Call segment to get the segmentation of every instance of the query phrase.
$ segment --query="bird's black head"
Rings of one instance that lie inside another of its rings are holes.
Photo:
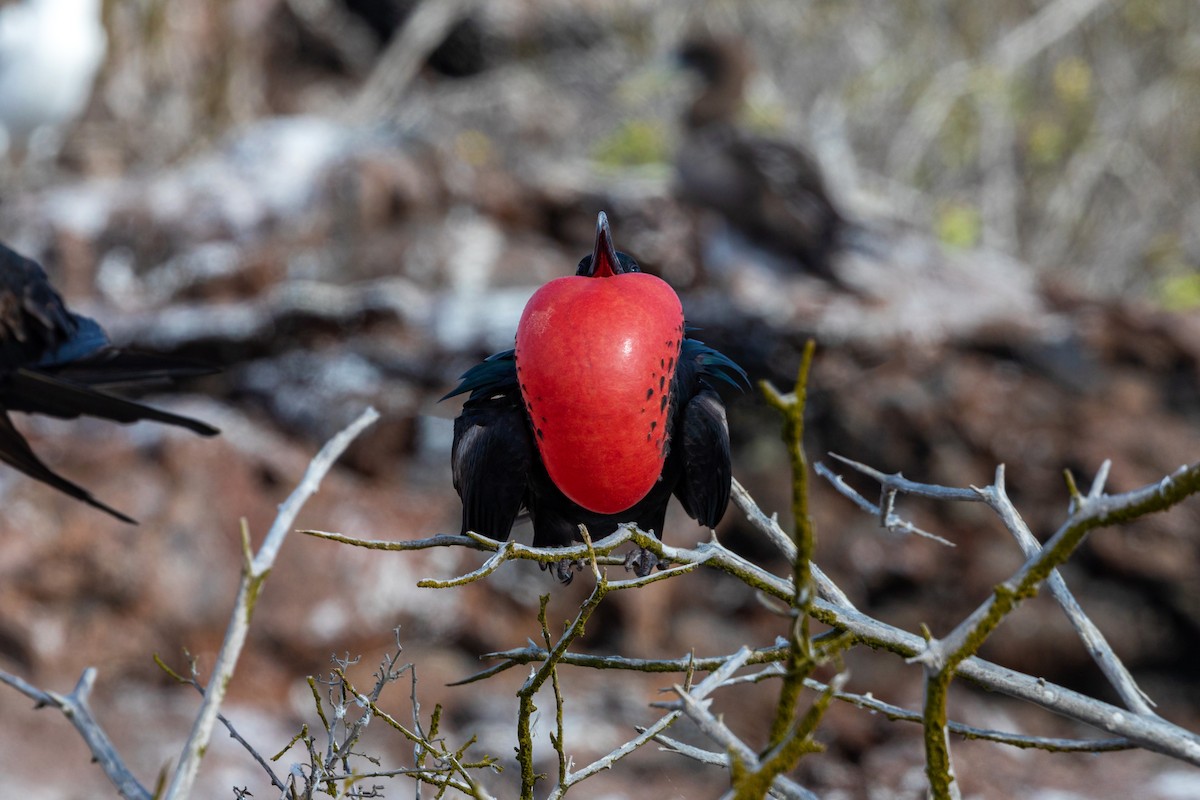
[[[595,243],[593,253],[583,257],[578,264],[576,275],[584,277],[607,277],[611,275],[640,272],[640,267],[632,257],[625,253],[616,251],[613,245],[611,232],[606,213],[602,211],[598,213]]]
[[[721,74],[724,63],[720,52],[713,40],[709,38],[693,37],[682,43],[676,53],[679,65],[683,68],[694,71],[709,83],[714,83]]]
[[[750,62],[745,42],[739,38],[731,36],[719,36],[706,31],[699,31],[691,34],[681,43],[676,51],[676,57],[681,67],[695,72],[709,85],[722,84],[734,79],[741,80],[749,72]]]
[[[700,128],[712,123],[732,122],[739,112],[743,103],[746,83],[752,69],[749,53],[743,40],[732,36],[718,36],[705,30],[689,35],[677,49],[676,56],[682,68],[695,72],[701,79],[704,85],[685,115],[685,123],[692,128]]]

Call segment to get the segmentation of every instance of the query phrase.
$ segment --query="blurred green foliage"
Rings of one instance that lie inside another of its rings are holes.
[[[940,241],[950,246],[967,248],[977,244],[981,235],[982,223],[980,212],[973,206],[959,202],[944,204],[937,216],[937,235]]]
[[[1158,302],[1165,309],[1171,311],[1185,311],[1200,308],[1200,271],[1192,271],[1185,274],[1170,275],[1160,279],[1156,285]]]
[[[622,123],[610,134],[596,143],[592,158],[602,165],[612,167],[627,167],[666,162],[670,160],[670,150],[667,131],[661,122],[642,119],[631,119]]]

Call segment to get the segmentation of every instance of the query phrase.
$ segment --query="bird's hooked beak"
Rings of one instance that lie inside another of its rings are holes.
[[[625,271],[618,260],[618,256],[612,241],[612,236],[606,212],[602,211],[598,213],[594,247],[587,273],[588,277],[611,277]]]

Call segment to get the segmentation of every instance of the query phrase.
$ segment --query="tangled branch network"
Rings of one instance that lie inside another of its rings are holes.
[[[861,496],[831,465],[817,464],[814,471],[887,530],[936,538],[903,517],[897,506],[903,496],[985,504],[1024,553],[1025,562],[943,638],[906,631],[865,614],[812,559],[813,531],[807,516],[807,467],[802,448],[805,368],[794,392],[782,394],[766,386],[767,400],[784,414],[784,437],[792,457],[795,530],[787,531],[734,480],[732,498],[739,509],[793,567],[781,576],[727,549],[714,536],[691,547],[672,547],[630,524],[595,542],[583,528],[583,543],[567,548],[538,548],[470,533],[406,541],[367,540],[327,531],[302,531],[310,536],[376,550],[403,551],[442,547],[464,548],[488,554],[480,567],[460,575],[419,581],[419,586],[447,591],[483,579],[519,559],[553,564],[569,558],[583,563],[595,586],[560,636],[550,633],[544,596],[539,614],[541,640],[482,656],[495,663],[456,684],[473,684],[522,665],[532,670],[519,689],[514,733],[521,796],[557,798],[651,742],[676,755],[729,769],[729,797],[815,798],[789,775],[801,758],[822,748],[815,736],[824,712],[835,700],[922,726],[930,796],[959,798],[949,737],[987,739],[1002,745],[1068,752],[1097,752],[1142,748],[1200,767],[1200,736],[1162,718],[1072,594],[1058,570],[1091,531],[1167,509],[1200,490],[1200,464],[1181,468],[1154,484],[1116,495],[1103,491],[1110,465],[1103,465],[1086,494],[1069,482],[1070,501],[1063,523],[1041,546],[1007,495],[1004,466],[998,467],[991,486],[956,488],[923,484],[835,455],[830,462],[879,485],[878,501]],[[157,793],[149,790],[133,775],[88,708],[88,695],[98,676],[90,667],[69,695],[44,690],[2,671],[0,680],[44,706],[59,708],[78,731],[122,798],[188,798],[214,726],[220,721],[257,762],[281,797],[380,797],[385,787],[370,781],[400,777],[477,799],[494,797],[488,785],[500,765],[494,757],[468,758],[474,738],[452,748],[439,733],[440,708],[422,718],[412,664],[400,664],[400,646],[383,660],[372,689],[357,689],[346,675],[351,659],[339,659],[327,679],[309,678],[323,740],[306,727],[273,758],[265,757],[218,711],[269,570],[296,513],[340,453],[375,417],[370,410],[318,454],[256,554],[245,531],[243,579],[222,651],[206,684],[192,666],[190,675],[169,674],[203,694],[200,712],[174,772]],[[775,641],[721,655],[647,659],[573,651],[588,621],[608,595],[683,576],[703,566],[732,576],[767,598],[789,621]],[[1120,698],[1118,706],[980,658],[975,654],[1004,618],[1045,585]],[[675,674],[668,700],[651,704],[663,713],[651,724],[631,729],[630,738],[607,754],[579,767],[571,756],[562,717],[570,698],[558,681],[562,669],[598,669]],[[948,687],[959,677],[1096,728],[1095,738],[1051,738],[973,727],[947,718]],[[848,675],[839,668],[844,652],[861,645],[890,652],[924,669],[924,707],[909,710],[846,689]],[[777,681],[780,697],[762,749],[753,747],[713,710],[714,699],[728,686]],[[369,720],[379,719],[412,745],[412,764],[389,767],[355,749]],[[554,777],[539,772],[534,753],[539,739],[535,698],[548,686],[554,701],[554,723],[547,735],[558,762]],[[671,566],[644,577],[610,581],[607,567],[627,563],[618,550],[641,547]],[[407,673],[411,678],[412,721],[406,724],[380,706],[381,691]],[[706,749],[669,735],[670,727],[685,717],[712,745]],[[272,765],[298,746],[302,757],[285,772]],[[838,668],[831,680],[816,680],[815,669],[831,664]],[[370,757],[373,766],[364,770],[351,761]],[[822,632],[809,631],[811,621],[824,624]]]
[[[1200,489],[1200,465],[1184,467],[1156,483],[1131,492],[1109,495],[1104,490],[1110,464],[1103,464],[1085,495],[1071,483],[1066,520],[1042,547],[1006,493],[1004,465],[998,466],[991,486],[955,488],[918,483],[833,454],[832,461],[880,486],[877,503],[862,496],[832,467],[818,463],[814,471],[889,531],[945,539],[920,529],[897,510],[898,497],[910,495],[946,502],[981,502],[993,511],[1023,553],[1026,562],[943,638],[903,630],[861,612],[812,559],[812,530],[807,518],[807,467],[801,446],[807,359],[795,391],[785,395],[765,385],[768,401],[785,415],[784,437],[793,456],[795,532],[784,531],[775,516],[766,514],[736,480],[732,497],[747,518],[794,567],[791,576],[779,576],[729,550],[713,537],[690,548],[672,547],[629,525],[602,539],[568,548],[536,549],[513,541],[501,542],[473,533],[402,542],[365,540],[316,530],[305,533],[352,545],[391,551],[456,545],[490,553],[480,568],[455,577],[420,581],[423,587],[447,589],[482,579],[514,560],[533,560],[545,564],[568,558],[589,562],[596,586],[575,620],[556,641],[542,622],[544,641],[485,655],[496,663],[460,683],[483,680],[519,665],[538,665],[521,697],[535,690],[560,667],[677,673],[685,679],[671,688],[678,699],[660,706],[668,712],[621,747],[583,769],[573,770],[564,748],[561,726],[562,699],[555,687],[560,730],[550,737],[560,761],[559,779],[549,796],[556,797],[651,740],[685,757],[730,768],[732,796],[812,796],[784,776],[804,753],[821,749],[811,737],[829,700],[839,700],[899,720],[922,724],[928,776],[932,797],[959,797],[948,740],[951,734],[1019,747],[1065,752],[1093,752],[1145,748],[1200,767],[1200,737],[1160,717],[1096,625],[1089,619],[1057,570],[1094,530],[1169,508]],[[679,576],[702,566],[727,573],[791,610],[794,625],[774,643],[721,656],[655,660],[573,653],[570,648],[597,604],[608,594]],[[1120,698],[1119,707],[974,655],[1006,616],[1045,585]],[[1064,739],[977,728],[947,718],[948,687],[956,677],[1036,705],[1099,730],[1096,738]],[[810,677],[816,666],[837,661],[839,653],[858,645],[889,651],[925,669],[925,707],[907,710],[845,689],[845,672],[826,684]],[[776,678],[782,682],[780,710],[766,751],[755,752],[710,710],[712,695],[721,687]],[[625,563],[615,552],[630,542],[673,566],[644,578],[610,581],[601,566]],[[715,745],[703,751],[666,736],[665,732],[680,716],[687,716]],[[527,775],[523,796],[533,796],[532,749],[519,750]],[[794,700],[801,687],[817,692],[817,700],[803,714]],[[518,720],[518,740],[524,748],[530,737],[528,722]],[[813,636],[806,627],[809,619],[824,623],[830,630]],[[708,672],[706,680],[692,683],[696,672]]]

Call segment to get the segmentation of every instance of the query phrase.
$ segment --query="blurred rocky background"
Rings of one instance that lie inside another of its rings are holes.
[[[5,468],[0,471],[0,666],[48,689],[67,691],[87,665],[100,668],[96,712],[145,784],[174,762],[198,699],[157,670],[154,653],[182,668],[187,650],[205,670],[220,643],[239,574],[239,519],[260,538],[318,446],[370,403],[383,413],[306,506],[299,525],[367,538],[410,539],[459,529],[447,455],[457,403],[436,401],[480,357],[509,346],[524,299],[544,280],[568,273],[588,248],[597,210],[608,211],[618,245],[679,289],[691,324],[758,378],[789,384],[807,336],[818,340],[806,445],[814,460],[831,450],[917,480],[958,486],[988,483],[1004,462],[1011,495],[1039,537],[1049,536],[1067,511],[1066,468],[1085,484],[1108,457],[1113,491],[1148,484],[1200,454],[1200,8],[1189,0],[820,1],[708,2],[305,0],[106,0],[100,9],[107,46],[87,104],[57,130],[25,142],[14,125],[0,171],[0,240],[43,263],[72,306],[99,319],[119,342],[207,360],[224,369],[154,401],[220,426],[222,437],[204,441],[158,427],[17,419],[51,467],[142,522],[128,527]],[[417,590],[416,580],[472,570],[480,556],[444,550],[385,555],[294,536],[268,583],[225,711],[246,737],[272,755],[314,714],[305,676],[327,670],[331,653],[361,654],[367,675],[400,630],[425,712],[443,702],[447,732],[510,765],[517,671],[464,689],[444,686],[480,668],[477,655],[537,638],[537,595],[552,592],[551,622],[571,617],[588,581],[561,588],[535,569],[512,568],[460,591]],[[852,232],[829,249],[834,281],[764,248],[680,189],[674,161],[688,139],[681,121],[700,85],[676,58],[680,42],[702,30],[743,41],[751,72],[740,125],[808,149]],[[1093,535],[1064,574],[1166,718],[1200,726],[1200,685],[1188,643],[1200,636],[1198,509],[1194,501],[1168,514]],[[983,509],[904,501],[903,512],[958,545],[892,537],[819,482],[814,488],[820,563],[865,611],[911,630],[947,631],[1021,562],[1016,547]],[[745,587],[701,572],[607,600],[587,633],[592,651],[647,658],[718,654],[772,642],[782,627]],[[1051,755],[962,742],[957,770],[966,796],[980,798],[1197,797],[1200,772],[1150,754]],[[828,753],[806,758],[796,778],[825,798],[923,797],[920,730],[839,707],[823,727]],[[0,690],[0,794],[65,800],[116,796],[65,720]],[[567,745],[582,764],[632,736],[668,679],[568,672]],[[1113,699],[1055,606],[1040,597],[1016,614],[984,649],[985,658]],[[789,479],[773,413],[752,393],[731,406],[736,474],[766,510],[786,515]],[[723,773],[649,748],[577,791],[589,797],[717,797]],[[951,714],[969,724],[1053,735],[1095,734],[962,684]],[[887,655],[853,653],[849,689],[912,707],[920,703],[920,669]],[[232,797],[234,785],[272,796],[253,762],[219,735],[202,772],[203,797]],[[765,728],[773,687],[753,687],[717,701],[742,729]],[[782,570],[766,543],[731,509],[717,534],[731,547]],[[675,507],[665,535],[677,545],[705,535]],[[374,752],[395,763],[407,758],[400,740],[380,735]],[[402,719],[410,710],[403,686],[382,703]],[[0,3],[0,16],[36,2]],[[412,791],[396,778],[388,797]]]

